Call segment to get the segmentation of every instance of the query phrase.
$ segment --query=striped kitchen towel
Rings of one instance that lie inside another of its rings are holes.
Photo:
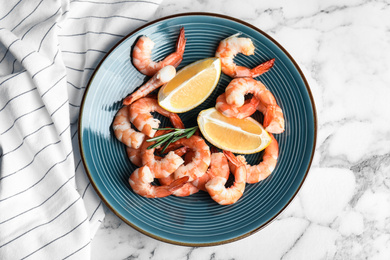
[[[92,188],[84,171],[78,147],[77,132],[78,115],[82,97],[90,76],[103,56],[123,37],[152,18],[161,1],[157,0],[143,1],[69,0],[7,0],[0,3],[0,259],[90,259],[90,243],[104,216],[104,207]]]

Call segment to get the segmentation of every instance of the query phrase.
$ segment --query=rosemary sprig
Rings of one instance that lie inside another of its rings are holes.
[[[184,137],[189,138],[195,133],[198,128],[198,126],[193,127],[184,129],[172,128],[153,128],[156,130],[173,130],[170,132],[162,135],[146,140],[148,142],[157,142],[152,145],[151,145],[146,149],[150,149],[155,148],[163,144],[165,144],[161,152],[164,152],[169,145]]]

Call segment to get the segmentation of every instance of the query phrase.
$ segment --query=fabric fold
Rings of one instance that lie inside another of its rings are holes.
[[[97,65],[107,52],[123,37],[152,18],[161,1],[67,1],[63,0],[49,1],[30,1],[16,0],[3,2],[0,12],[0,259],[86,259],[90,258],[90,243],[104,217],[104,205],[96,194],[85,173],[78,146],[78,116],[82,98],[89,79]]]

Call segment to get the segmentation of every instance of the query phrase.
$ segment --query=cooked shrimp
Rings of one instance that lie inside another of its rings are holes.
[[[232,80],[225,90],[226,96],[226,102],[231,105],[239,107],[243,106],[245,103],[245,95],[248,93],[252,93],[259,101],[258,110],[264,114],[264,120],[263,124],[266,130],[271,133],[281,133],[284,131],[285,123],[283,113],[281,109],[278,105],[272,93],[259,81],[255,80],[251,78],[238,78]]]
[[[245,118],[252,115],[252,114],[256,112],[258,107],[259,103],[258,99],[254,97],[245,101],[244,105],[239,107],[232,105],[228,104],[226,101],[226,94],[224,93],[217,98],[216,102],[216,106],[215,106],[217,110],[227,117],[233,117],[241,119]]]
[[[234,176],[235,177],[234,184],[228,188],[224,187],[227,181],[227,178],[220,176],[216,176],[206,183],[206,188],[210,195],[213,200],[222,205],[227,205],[232,204],[238,201],[242,196],[245,189],[246,183],[246,169],[245,164],[235,157],[234,154],[228,151],[224,151],[225,156],[228,158],[230,164],[234,165],[234,170],[232,166],[231,168]]]
[[[129,105],[139,99],[146,96],[147,95],[164,84],[170,81],[176,74],[176,70],[173,66],[167,65],[169,66],[164,67],[161,69],[150,79],[143,85],[134,92],[125,98],[123,102],[124,105]]]
[[[139,167],[143,166],[142,161],[141,153],[141,149],[139,148],[137,149],[129,147],[126,147],[126,152],[129,159],[131,163],[132,163],[138,167]]]
[[[134,192],[142,196],[149,198],[159,198],[168,196],[172,194],[176,190],[182,187],[188,181],[188,177],[184,177],[174,181],[170,185],[156,186],[151,184],[154,180],[154,175],[150,170],[148,166],[142,166],[141,168],[137,168],[131,175],[129,179],[129,183]]]
[[[185,184],[180,188],[175,190],[172,194],[173,195],[179,197],[184,197],[189,196],[198,192],[199,192],[199,189],[191,183],[189,182],[188,182]]]
[[[146,135],[150,137],[154,136],[160,124],[160,122],[158,119],[154,118],[151,112],[156,112],[164,116],[169,118],[173,125],[177,128],[185,128],[179,116],[175,113],[170,112],[162,108],[158,103],[156,99],[146,97],[138,100],[131,105],[129,111],[129,117],[132,124],[140,131]]]
[[[246,164],[247,174],[247,183],[256,183],[267,178],[272,173],[276,166],[279,153],[279,147],[277,141],[271,133],[270,135],[272,140],[270,144],[265,148],[262,161],[257,165],[252,166],[246,163],[245,157],[240,155],[236,157],[241,161]]]
[[[213,152],[211,155],[211,161],[210,166],[205,174],[192,182],[192,184],[198,188],[199,189],[207,192],[205,185],[208,181],[218,176],[228,179],[230,172],[227,159],[225,155],[221,152]]]
[[[129,159],[133,164],[139,167],[143,166],[142,162],[141,147],[138,148],[126,147],[126,151]],[[184,128],[184,124],[183,123],[178,115],[172,115],[171,117],[170,115],[170,120],[173,127],[178,128]],[[187,149],[186,147],[182,147],[175,150],[174,149],[174,153],[180,156],[182,156],[186,153]],[[163,130],[165,131],[158,131],[156,134],[158,133],[160,135],[164,134],[168,132],[168,131]],[[156,161],[157,160],[161,160],[163,158],[155,156]]]
[[[126,146],[131,147],[136,149],[139,148],[145,138],[144,134],[132,129],[130,122],[129,115],[128,106],[124,106],[117,112],[112,125],[114,132],[115,137],[121,142],[125,144]]]
[[[148,76],[153,76],[158,71],[165,66],[170,65],[177,67],[182,61],[186,43],[185,34],[184,28],[181,28],[176,44],[176,51],[168,56],[163,60],[159,62],[154,62],[151,57],[152,51],[155,44],[151,39],[146,36],[140,37],[134,47],[132,54],[132,60],[135,67],[142,73]]]
[[[188,182],[179,189],[175,190],[172,194],[172,195],[180,197],[183,197],[191,195],[198,192],[199,190],[197,187],[190,182]],[[186,147],[181,147],[175,150],[174,150],[176,154],[183,156],[185,153],[184,164],[187,164],[192,161],[192,157],[194,156],[195,152],[191,150]],[[172,183],[175,179],[173,174],[172,174],[167,177],[158,179],[161,185],[168,185]],[[173,146],[169,148],[171,150],[176,148]]]
[[[234,63],[234,57],[239,53],[246,55],[253,55],[255,48],[251,39],[249,38],[238,37],[239,34],[235,34],[221,41],[217,49],[216,53],[216,57],[221,58],[222,72],[229,76],[234,78],[241,77],[249,77],[254,78],[268,71],[273,66],[275,59],[272,59],[259,65],[256,67],[251,69],[246,67],[240,66]]]
[[[173,151],[170,151],[166,156],[162,158],[160,157],[156,157],[154,153],[156,148],[148,149],[149,146],[154,144],[155,142],[145,142],[141,146],[141,152],[142,164],[148,166],[154,174],[156,178],[163,178],[167,177],[175,171],[180,166],[184,163],[183,159]]]
[[[173,192],[172,195],[179,197],[183,197],[191,195],[196,193],[200,190],[190,182],[188,182],[181,187]],[[170,185],[171,183],[175,181],[174,176],[174,174],[172,174],[167,177],[158,179],[161,185]]]
[[[176,141],[173,145],[179,144],[188,148],[194,151],[194,155],[189,163],[185,165],[181,165],[174,173],[174,179],[178,179],[184,176],[189,176],[189,182],[193,181],[202,176],[207,170],[210,164],[211,159],[210,158],[211,155],[209,146],[206,143],[200,136],[193,135],[189,138],[183,138]]]
[[[277,134],[278,133],[282,133],[284,130],[284,125],[285,123],[282,109],[277,105],[268,105],[263,103],[259,103],[257,110],[259,110],[262,114],[266,115],[264,118],[263,124],[268,132]]]
[[[137,149],[129,147],[126,147],[126,151],[129,159],[133,164],[139,167],[143,166],[142,162],[141,149],[139,148]],[[186,153],[186,147],[182,147],[174,151],[174,153],[180,156],[181,156]],[[162,157],[155,155],[155,159],[157,160],[161,160],[162,158]]]

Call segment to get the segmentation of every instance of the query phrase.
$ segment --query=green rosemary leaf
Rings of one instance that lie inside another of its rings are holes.
[[[189,131],[187,135],[186,136],[187,139],[191,137],[197,130],[197,127],[193,129],[194,130]]]
[[[151,128],[154,130],[178,130],[176,128],[172,128],[168,127],[169,128]]]
[[[155,128],[155,130],[174,130],[171,132],[167,133],[160,136],[154,137],[147,140],[145,141],[150,142],[155,142],[153,141],[157,142],[146,149],[151,149],[159,146],[164,144],[164,146],[162,150],[163,153],[167,147],[171,144],[184,137],[188,138],[192,136],[196,131],[198,127],[199,126],[197,126],[185,129],[169,128]]]
[[[151,142],[160,140],[168,136],[172,136],[176,134],[175,132],[171,132],[169,133],[155,137],[145,140],[148,142]]]
[[[147,150],[148,149],[150,149],[155,148],[159,146],[170,139],[171,138],[173,137],[171,136],[167,136],[167,137],[160,140],[156,142],[155,143],[155,144],[148,146]]]
[[[164,146],[162,150],[161,149],[161,153],[164,153],[165,151],[168,147],[173,141],[172,142],[173,136]]]

